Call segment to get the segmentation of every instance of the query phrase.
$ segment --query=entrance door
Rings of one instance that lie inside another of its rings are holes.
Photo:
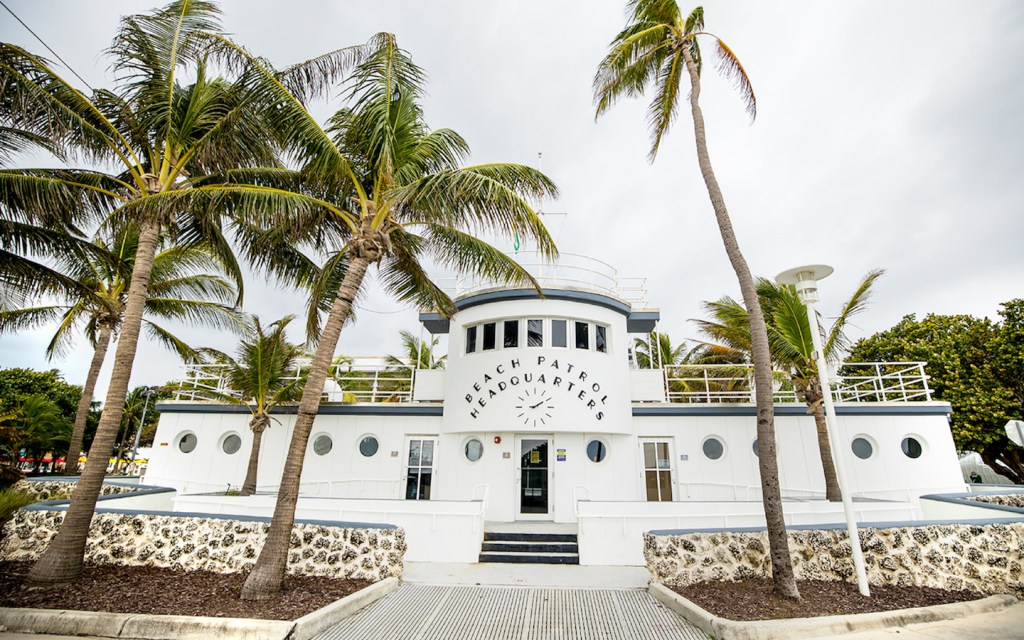
[[[672,484],[672,458],[670,442],[666,440],[642,440],[640,443],[643,468],[643,479],[647,501],[673,501]]]
[[[524,436],[518,438],[519,462],[518,466],[519,496],[519,519],[526,520],[530,519],[549,520],[552,514],[550,495],[551,482],[550,445],[551,439],[546,437]]]
[[[431,436],[415,436],[407,438],[406,493],[406,499],[417,500],[429,500],[431,496],[431,489],[435,466],[436,438]]]

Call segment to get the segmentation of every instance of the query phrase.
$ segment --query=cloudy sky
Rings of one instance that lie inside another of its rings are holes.
[[[768,277],[795,265],[824,262],[837,270],[821,287],[822,311],[832,315],[868,269],[885,268],[869,310],[855,321],[854,338],[890,327],[907,313],[964,313],[995,318],[1001,302],[1024,294],[1024,118],[1024,3],[1008,1],[971,3],[929,0],[897,2],[706,2],[706,27],[723,38],[743,61],[758,96],[758,118],[751,124],[730,85],[707,68],[701,93],[711,154],[743,250],[754,273]],[[561,197],[543,209],[568,214],[546,218],[562,252],[589,255],[613,265],[621,276],[645,277],[651,305],[662,309],[661,329],[678,339],[698,337],[688,319],[700,317],[700,301],[738,294],[696,163],[691,126],[685,109],[653,165],[647,162],[646,101],[623,102],[595,124],[590,80],[612,37],[624,25],[623,0],[525,0],[513,2],[379,0],[368,4],[316,1],[229,0],[222,3],[225,28],[254,51],[283,66],[390,30],[430,76],[425,112],[431,126],[455,128],[472,144],[472,162],[504,161],[536,164],[542,151],[544,171],[560,185]],[[121,16],[155,7],[151,0],[4,0],[8,5],[95,88],[113,84],[103,53]],[[399,353],[398,330],[418,331],[416,312],[376,294],[363,301],[358,322],[344,331],[338,351],[356,355]],[[0,366],[59,367],[71,382],[81,382],[91,353],[84,344],[67,360],[47,363],[41,355],[51,333],[39,332],[0,338]],[[247,285],[246,308],[268,320],[303,311],[301,296],[252,280]],[[142,345],[132,384],[158,384],[178,376],[177,359],[153,345]],[[0,8],[0,38],[52,56],[8,14]],[[231,350],[233,339],[197,330],[181,330],[190,341]],[[334,109],[327,103],[316,112],[325,117]]]

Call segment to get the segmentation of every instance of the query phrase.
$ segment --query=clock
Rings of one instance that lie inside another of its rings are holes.
[[[525,425],[534,427],[546,425],[547,421],[552,419],[551,411],[555,408],[553,402],[547,390],[534,388],[531,390],[524,390],[524,394],[518,397],[519,402],[515,407],[517,411],[517,416]]]

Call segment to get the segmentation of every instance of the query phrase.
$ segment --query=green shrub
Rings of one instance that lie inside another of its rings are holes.
[[[4,522],[18,509],[36,501],[35,497],[29,493],[24,491],[12,488],[0,490],[0,522]]]

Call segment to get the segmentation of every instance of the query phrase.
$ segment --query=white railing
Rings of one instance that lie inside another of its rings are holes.
[[[842,363],[833,379],[833,396],[836,403],[924,402],[932,399],[924,362],[896,362]],[[356,358],[333,366],[324,388],[322,403],[413,403],[416,369],[411,365],[387,365],[382,358]],[[726,404],[754,402],[752,366],[747,365],[671,365],[660,370],[663,377],[663,402],[690,404]],[[184,366],[184,378],[176,384],[175,399],[179,401],[219,401],[225,396],[239,397],[236,392],[228,388],[225,365],[191,364]],[[775,373],[774,402],[778,404],[802,404],[786,373]],[[297,379],[303,372],[305,364],[294,369],[289,379]],[[650,399],[656,401],[657,390],[656,386]]]
[[[896,363],[870,362],[866,363],[847,363],[840,366],[832,381],[834,402],[840,403],[889,402],[915,402],[932,400],[924,362],[906,362]],[[754,401],[753,368],[749,365],[672,365],[664,368],[666,402],[719,404],[728,403],[750,403]],[[774,403],[803,403],[785,374],[776,374]]]
[[[538,252],[524,251],[509,255],[524,268],[545,288],[563,288],[592,291],[615,297],[639,308],[647,308],[646,278],[619,277],[617,270],[605,262],[578,254],[560,253],[557,261],[551,262]],[[508,287],[507,283],[468,275],[439,279],[438,283],[449,296],[455,299],[483,291]]]
[[[416,370],[414,366],[385,364],[380,357],[366,358],[352,358],[331,366],[325,385],[321,402],[348,403],[411,402]],[[227,365],[213,364],[185,364],[183,377],[175,386],[175,399],[181,401],[223,400],[223,396],[238,398],[240,394],[229,387],[226,377]],[[301,362],[289,372],[288,380],[298,380],[308,370],[309,362]]]

